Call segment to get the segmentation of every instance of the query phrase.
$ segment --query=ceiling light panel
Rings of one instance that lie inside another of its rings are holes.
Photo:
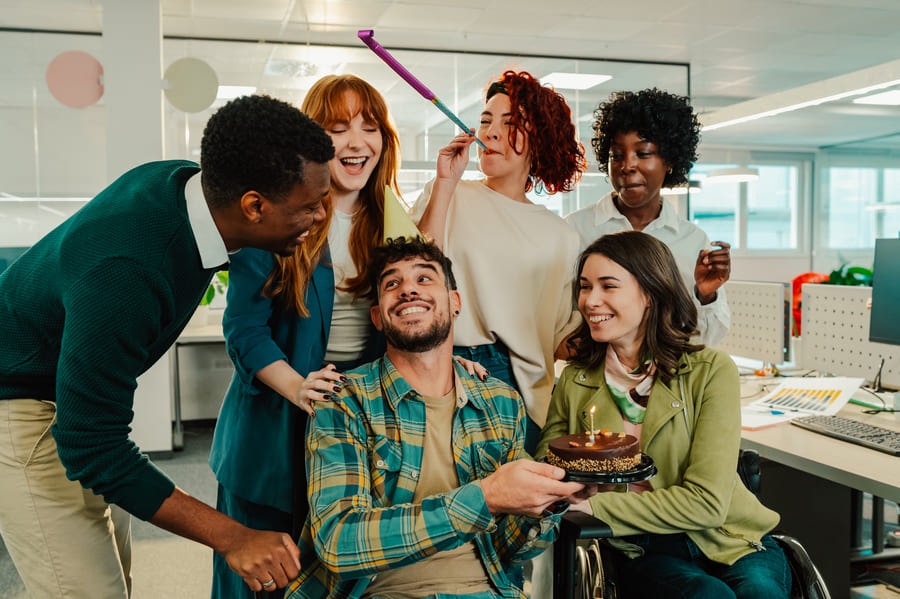
[[[558,89],[583,90],[589,89],[613,78],[609,75],[597,74],[558,72],[553,72],[540,78],[540,82],[544,85],[550,85]]]

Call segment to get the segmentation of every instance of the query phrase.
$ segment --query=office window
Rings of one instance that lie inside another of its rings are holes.
[[[878,225],[880,233],[879,237],[896,237],[900,236],[900,169],[884,169],[884,187],[882,208],[877,217],[880,221]]]
[[[738,211],[740,204],[740,184],[708,184],[704,182],[700,191],[691,193],[689,207],[689,219],[695,224],[706,232],[710,240],[719,240],[728,242],[735,248],[742,247],[737,228],[738,218]],[[715,170],[718,165],[706,165],[694,170],[703,173],[708,170]]]
[[[734,249],[740,248],[750,252],[757,250],[769,251],[776,250],[795,252],[800,251],[801,201],[801,172],[800,163],[796,161],[784,161],[780,164],[697,164],[690,176],[702,181],[702,189],[690,195],[689,219],[705,231],[711,240],[729,241]],[[751,182],[718,181],[708,176],[715,171],[739,166],[746,166],[758,170],[759,178]]]
[[[746,245],[748,249],[796,249],[798,245],[798,169],[794,166],[758,166],[759,180],[747,183],[747,192]]]
[[[876,231],[879,211],[872,210],[879,202],[880,169],[869,167],[831,167],[829,171],[828,248],[873,248],[875,236],[879,236]]]

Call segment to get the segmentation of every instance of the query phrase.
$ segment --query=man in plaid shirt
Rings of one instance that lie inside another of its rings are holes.
[[[523,598],[521,564],[545,550],[556,537],[560,516],[569,501],[581,500],[586,491],[583,484],[562,482],[564,470],[531,460],[524,451],[525,407],[515,390],[496,379],[476,380],[452,356],[452,323],[461,306],[448,259],[432,243],[401,238],[373,251],[372,288],[378,298],[370,313],[377,328],[385,333],[388,347],[385,357],[348,373],[336,401],[320,403],[307,435],[310,513],[301,537],[301,574],[286,592],[286,598],[368,598],[389,599],[457,597],[472,599]]]

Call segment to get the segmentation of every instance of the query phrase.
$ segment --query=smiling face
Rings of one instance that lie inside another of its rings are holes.
[[[383,331],[389,345],[406,352],[421,353],[439,346],[449,338],[453,312],[459,310],[460,298],[457,291],[448,289],[439,263],[418,257],[412,257],[387,265],[381,274],[378,286],[378,303],[371,308],[372,320],[378,330]]]
[[[295,249],[305,238],[314,224],[324,221],[325,215],[323,200],[328,194],[330,177],[327,163],[307,162],[304,167],[304,179],[302,183],[295,185],[287,196],[279,201],[273,201],[255,192],[248,192],[241,201],[247,203],[245,210],[249,210],[257,238],[251,245],[284,256],[291,256]]]
[[[609,149],[608,172],[611,184],[618,194],[620,209],[629,210],[638,210],[642,208],[659,206],[660,192],[669,165],[660,157],[657,144],[641,138],[637,132],[616,133]]]
[[[509,96],[498,92],[488,100],[482,113],[476,136],[484,142],[489,150],[478,149],[481,170],[489,178],[509,178],[526,181],[530,170],[530,155],[527,136],[520,132],[515,138],[516,148],[511,147],[509,142],[511,105]]]
[[[649,298],[641,288],[634,276],[624,268],[604,255],[596,253],[588,256],[579,276],[578,308],[589,328],[591,337],[596,342],[612,344],[619,356],[633,355],[637,354],[644,336],[644,320]]]
[[[325,129],[331,138],[335,148],[335,157],[329,164],[331,172],[332,184],[335,193],[340,195],[358,192],[363,189],[376,167],[381,157],[383,146],[383,139],[381,130],[377,123],[367,121],[363,115],[360,99],[355,93],[345,92],[342,96],[347,108],[340,113],[353,115],[349,121],[340,121],[328,124]]]

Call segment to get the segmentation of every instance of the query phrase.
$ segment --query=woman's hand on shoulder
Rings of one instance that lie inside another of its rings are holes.
[[[319,370],[311,372],[303,380],[289,400],[311,416],[315,416],[315,409],[314,405],[316,401],[333,401],[346,379],[331,363]]]
[[[475,362],[462,357],[463,356],[454,356],[454,358],[473,378],[475,377],[484,382],[491,373],[483,366],[479,362]]]

